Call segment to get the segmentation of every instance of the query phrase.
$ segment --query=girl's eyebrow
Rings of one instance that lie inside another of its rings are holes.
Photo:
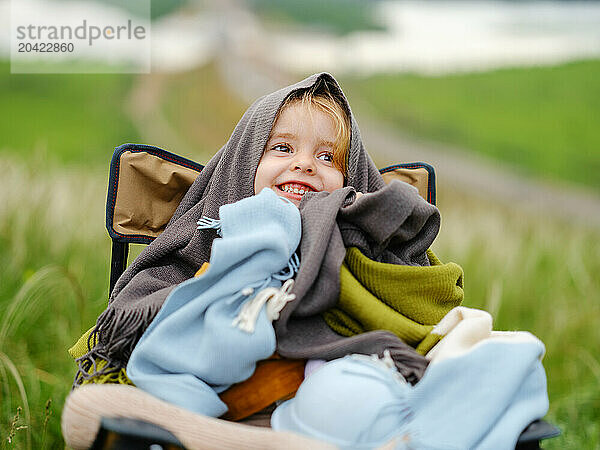
[[[322,145],[324,145],[333,148],[335,147],[335,143],[331,141],[327,140],[319,140],[319,144]]]
[[[270,138],[270,139],[275,138],[285,138],[292,139],[297,138],[296,134],[287,132],[283,133],[276,133],[271,135]]]

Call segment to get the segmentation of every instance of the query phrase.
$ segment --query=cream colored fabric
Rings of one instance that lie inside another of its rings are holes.
[[[525,342],[538,339],[530,333],[523,331],[492,331],[492,316],[486,311],[460,306],[451,310],[434,328],[431,333],[439,334],[444,337],[424,356],[432,363],[437,363],[446,359],[456,357],[473,350],[476,346],[487,340],[496,340]]]
[[[117,194],[113,220],[113,227],[116,232],[127,235],[140,234],[155,237],[161,233],[170,219],[185,193],[198,175],[197,171],[163,159],[146,152],[125,152],[121,155]]]

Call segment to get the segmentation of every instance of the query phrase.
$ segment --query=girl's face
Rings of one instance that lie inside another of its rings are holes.
[[[254,183],[254,191],[256,195],[267,186],[280,196],[289,198],[297,207],[304,193],[312,191],[325,191],[330,192],[344,186],[344,175],[333,165],[333,153],[336,137],[336,128],[333,118],[317,108],[295,102],[282,109],[273,127],[263,155],[258,166]]]

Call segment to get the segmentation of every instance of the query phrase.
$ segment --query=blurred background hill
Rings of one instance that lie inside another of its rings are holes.
[[[550,404],[548,419],[563,429],[562,436],[547,442],[543,448],[600,448],[600,338],[596,323],[600,312],[600,190],[600,2],[384,1],[335,0],[326,2],[291,0],[211,1],[173,0],[152,2],[152,72],[148,74],[10,74],[8,34],[0,36],[0,184],[4,196],[0,206],[0,430],[3,448],[62,448],[59,413],[76,369],[65,350],[91,325],[107,303],[110,242],[103,227],[108,165],[114,147],[125,142],[147,142],[204,163],[223,145],[251,100],[317,71],[330,71],[340,82],[355,113],[369,151],[380,167],[397,162],[423,160],[436,166],[442,230],[433,247],[443,261],[455,261],[466,270],[466,305],[491,311],[497,329],[529,330],[545,342]],[[0,0],[0,24],[9,29],[10,3]],[[69,1],[51,2],[56,9],[69,8]]]

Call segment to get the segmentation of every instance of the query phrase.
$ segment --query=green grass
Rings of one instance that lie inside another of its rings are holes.
[[[0,63],[0,154],[18,152],[26,159],[35,153],[45,155],[51,161],[70,164],[81,164],[104,163],[109,160],[115,145],[138,140],[139,135],[125,113],[127,95],[134,79],[132,75],[116,74],[52,74],[48,75],[30,74],[10,74],[9,63]]]
[[[353,99],[366,103],[378,115],[399,128],[416,135],[459,146],[505,163],[525,172],[549,179],[562,179],[600,190],[600,135],[598,124],[600,116],[600,60],[592,60],[551,67],[506,69],[489,72],[433,77],[410,75],[384,75],[361,79],[347,80],[343,85]]]
[[[0,431],[0,448],[61,448],[60,417],[63,401],[70,389],[75,367],[66,351],[80,335],[83,329],[90,326],[105,306],[108,288],[108,258],[110,247],[103,225],[105,194],[105,170],[81,172],[59,168],[48,169],[48,161],[31,161],[26,165],[20,159],[3,156],[0,160],[3,173],[0,182],[4,200],[0,205],[0,259],[2,266],[0,277]],[[21,408],[20,417],[16,424],[28,428],[14,431],[13,443],[9,444],[7,440],[17,408]],[[50,399],[51,403],[48,412],[45,406]]]
[[[186,154],[182,149],[172,148],[174,152],[204,162],[226,142],[246,107],[223,86],[213,65],[180,74],[159,75],[97,74],[11,74],[8,63],[0,63],[0,154],[18,154],[25,160],[32,158],[44,158],[50,163],[89,167],[99,165],[107,167],[115,146],[127,142],[139,142],[144,140],[126,111],[131,111],[143,120],[155,120],[153,115],[146,119],[147,111],[137,113],[130,93],[137,82],[150,80],[150,84],[157,89],[157,104],[150,107],[163,111],[176,136],[185,142],[191,151]],[[173,144],[167,140],[147,143],[170,149]]]
[[[359,0],[330,0],[326,2],[318,0],[252,0],[250,4],[265,20],[269,24],[284,28],[294,24],[314,29],[323,30],[340,35],[344,35],[355,31],[366,30],[384,30],[384,26],[377,22],[373,16],[374,5],[370,2],[366,2]]]

